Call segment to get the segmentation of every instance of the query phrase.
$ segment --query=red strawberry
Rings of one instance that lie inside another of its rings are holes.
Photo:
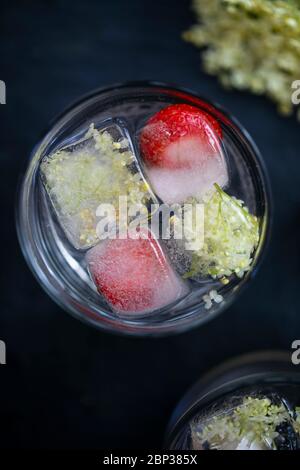
[[[148,238],[133,238],[106,240],[101,242],[87,253],[87,260],[90,272],[99,291],[117,312],[132,312],[141,313],[159,308],[172,302],[183,295],[186,291],[186,286],[180,278],[174,273],[157,240],[150,236],[150,232],[145,231],[143,236]]]
[[[202,161],[207,159],[208,156],[220,153],[220,146],[219,141],[222,137],[222,130],[218,122],[211,116],[207,113],[193,106],[185,104],[171,105],[163,109],[150,118],[141,132],[140,141],[141,152],[144,159],[150,166],[155,166],[163,168],[177,169],[184,168],[191,168],[197,165],[202,165]]]

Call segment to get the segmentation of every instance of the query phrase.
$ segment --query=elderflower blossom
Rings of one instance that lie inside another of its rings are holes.
[[[234,274],[241,279],[250,268],[253,260],[252,255],[259,242],[259,222],[256,216],[252,215],[242,201],[228,195],[215,183],[215,190],[207,194],[204,199],[204,241],[200,249],[192,253],[192,259],[190,271],[183,277],[193,277],[199,274],[223,280]]]
[[[278,428],[282,423],[292,421],[291,417],[283,404],[273,404],[269,398],[257,398],[250,396],[246,396],[239,406],[215,415],[210,418],[208,417],[202,422],[198,419],[192,423],[191,428],[194,448],[198,448],[202,446],[209,445],[209,449],[237,448],[241,442],[255,445],[263,448],[266,444],[272,448],[276,448],[276,439],[278,436]]]
[[[217,291],[213,289],[214,290],[210,290],[208,294],[205,294],[202,298],[204,302],[205,309],[208,310],[213,306],[213,302],[217,303],[218,304],[222,302],[223,300],[223,296],[219,294],[218,293]]]
[[[133,154],[129,149],[126,139],[115,142],[109,132],[105,131],[100,132],[91,125],[82,142],[71,148],[67,147],[45,158],[40,166],[45,186],[62,225],[68,237],[76,248],[88,248],[97,243],[98,237],[96,229],[97,225],[96,209],[101,203],[110,203],[117,209],[120,195],[127,196],[128,204],[145,204],[150,201],[151,197],[148,186],[141,174],[137,171],[132,170],[135,159]]]
[[[211,0],[207,1],[193,0],[193,6],[198,18],[199,23],[184,34],[185,39],[204,49],[202,56],[205,68],[208,73],[219,76],[221,83],[225,86],[240,89],[247,89],[256,94],[265,94],[276,102],[280,112],[287,114],[291,113],[293,108],[291,100],[291,86],[294,81],[300,79],[300,0]]]

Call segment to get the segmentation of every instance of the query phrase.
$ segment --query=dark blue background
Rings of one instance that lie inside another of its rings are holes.
[[[0,366],[0,447],[130,447],[151,448],[160,446],[167,421],[176,403],[189,386],[207,369],[229,357],[251,350],[273,348],[290,349],[292,340],[300,338],[299,294],[300,290],[300,223],[300,125],[294,120],[281,118],[276,113],[274,105],[262,98],[243,93],[223,91],[216,79],[201,72],[199,51],[182,41],[181,34],[194,20],[189,0],[136,0],[1,2],[0,29],[0,78],[7,83],[7,104],[0,107],[0,130],[1,290],[0,338],[7,342],[7,366]],[[73,319],[53,303],[35,281],[24,262],[16,238],[14,223],[14,200],[18,177],[31,150],[50,120],[68,104],[94,88],[122,80],[153,79],[175,83],[190,88],[225,107],[237,117],[253,136],[264,157],[270,174],[275,204],[274,224],[270,250],[256,278],[233,306],[221,317],[190,333],[163,339],[135,339],[110,335],[92,329]]]

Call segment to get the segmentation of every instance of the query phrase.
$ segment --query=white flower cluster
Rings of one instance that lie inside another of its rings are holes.
[[[126,139],[115,142],[108,131],[100,132],[92,125],[85,136],[84,141],[73,149],[65,148],[45,158],[41,165],[41,169],[45,185],[60,220],[67,234],[76,248],[87,248],[94,245],[98,240],[96,229],[97,224],[96,209],[102,203],[108,203],[118,207],[119,195],[126,195],[130,204],[143,204],[150,200],[149,188],[140,173],[131,170],[134,157],[128,146]]]
[[[204,200],[204,242],[201,249],[193,252],[191,270],[184,277],[193,277],[200,273],[205,276],[209,275],[216,279],[226,279],[233,274],[240,278],[249,270],[253,260],[252,255],[259,241],[259,222],[256,216],[252,215],[242,201],[230,196],[222,190],[219,186],[215,184],[215,190],[208,193]]]
[[[218,76],[224,86],[242,89],[247,89],[256,94],[265,94],[277,103],[279,111],[285,114],[291,113],[293,108],[291,97],[292,92],[291,87],[293,82],[300,79],[300,0],[192,0],[200,24],[194,26],[184,34],[184,38],[203,49],[202,55],[205,68],[207,72]]]
[[[191,425],[193,444],[194,449],[200,449],[208,445],[210,449],[225,450],[235,450],[243,448],[248,450],[255,449],[267,450],[270,449],[276,449],[276,439],[279,434],[277,430],[279,425],[290,422],[294,426],[294,421],[283,404],[273,404],[269,398],[256,398],[252,396],[248,396],[244,398],[239,406],[222,411],[222,410],[210,418],[208,417],[203,420],[197,418]]]

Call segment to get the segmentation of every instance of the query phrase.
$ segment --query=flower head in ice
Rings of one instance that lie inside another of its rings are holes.
[[[147,184],[140,173],[131,169],[134,164],[134,157],[128,146],[126,139],[115,141],[108,131],[98,131],[92,124],[83,141],[71,149],[67,147],[45,158],[41,165],[41,169],[46,188],[62,223],[67,232],[76,232],[76,246],[86,248],[96,243],[98,239],[96,228],[97,223],[96,214],[97,207],[103,203],[112,204],[116,209],[118,206],[119,196],[127,196],[128,204],[144,204],[151,199]]]
[[[192,433],[195,438],[203,443],[209,443],[210,448],[218,449],[227,448],[236,448],[243,439],[250,445],[251,443],[262,444],[267,443],[274,447],[274,440],[278,435],[276,428],[284,422],[290,419],[290,415],[283,404],[273,404],[269,398],[257,398],[249,396],[244,398],[241,404],[237,407],[216,415],[202,423],[198,422],[194,423],[195,429],[192,428]]]
[[[252,215],[242,201],[230,196],[226,193],[217,185],[215,185],[215,190],[206,195],[204,199],[204,242],[201,249],[193,252],[191,269],[186,275],[186,277],[192,277],[200,273],[205,276],[209,276],[227,281],[227,278],[234,274],[241,279],[248,270],[249,270],[253,260],[252,256],[259,240],[259,222],[256,216]]]

